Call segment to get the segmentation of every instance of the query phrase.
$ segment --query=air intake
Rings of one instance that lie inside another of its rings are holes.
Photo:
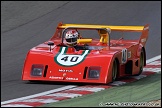
[[[48,65],[46,65],[44,71],[43,77],[46,77],[47,72],[48,68]]]
[[[87,78],[86,77],[87,72],[88,68],[89,67],[85,67],[84,72],[83,79]]]

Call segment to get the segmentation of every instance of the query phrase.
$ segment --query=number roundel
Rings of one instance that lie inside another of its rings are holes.
[[[82,62],[89,52],[89,50],[82,51],[84,52],[80,55],[75,55],[69,54],[71,55],[66,54],[67,48],[68,47],[61,47],[60,51],[61,52],[57,54],[54,58],[55,62],[60,65],[65,66],[73,66],[78,64]]]
[[[127,49],[126,48],[122,50],[122,63],[126,63],[127,59]]]

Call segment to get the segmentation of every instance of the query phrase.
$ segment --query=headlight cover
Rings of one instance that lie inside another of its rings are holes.
[[[34,64],[33,66],[32,64],[31,75],[32,76],[42,76],[43,74],[44,66],[40,64]]]
[[[88,78],[92,79],[90,78],[95,79],[99,79],[100,75],[100,73],[101,67],[95,66],[91,66],[90,68],[89,66],[88,77]]]

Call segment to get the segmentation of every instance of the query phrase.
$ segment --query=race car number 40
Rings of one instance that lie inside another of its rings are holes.
[[[54,59],[57,64],[64,66],[73,66],[78,64],[82,62],[89,52],[89,50],[82,51],[84,52],[80,55],[73,55],[75,54],[71,55],[66,54],[67,48],[68,47],[62,47],[61,50],[60,54],[59,52],[57,56],[56,55]]]

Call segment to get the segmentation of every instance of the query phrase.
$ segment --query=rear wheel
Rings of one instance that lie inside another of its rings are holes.
[[[117,60],[114,60],[112,70],[112,82],[116,80],[117,79],[118,67]]]
[[[139,73],[136,75],[140,75],[143,71],[144,64],[145,60],[145,59],[144,55],[145,57],[144,52],[142,49],[140,56],[140,66]]]

